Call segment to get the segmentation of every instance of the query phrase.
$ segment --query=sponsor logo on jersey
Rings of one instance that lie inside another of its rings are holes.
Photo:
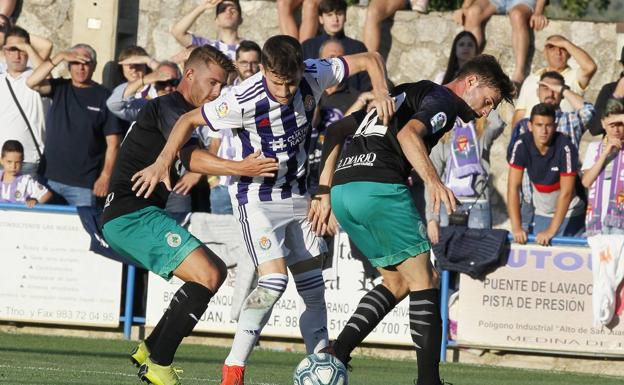
[[[341,159],[336,169],[336,171],[342,170],[353,167],[362,166],[366,166],[370,167],[373,166],[377,156],[375,152],[370,153],[362,154],[352,156],[348,156]]]
[[[115,192],[112,192],[108,194],[106,198],[104,208],[107,208],[111,204],[114,199],[115,194],[113,193]]]
[[[271,242],[269,238],[265,236],[262,236],[259,241],[259,245],[261,249],[266,250],[268,250],[271,246],[272,243]]]
[[[262,118],[258,125],[260,127],[267,127],[271,124],[269,119],[267,118]]]
[[[446,125],[447,121],[447,117],[445,113],[443,112],[439,112],[431,118],[430,123],[434,133],[438,131],[444,127]]]
[[[307,95],[304,100],[304,106],[305,110],[309,112],[313,110],[315,108],[316,104],[314,97],[311,95]]]
[[[223,118],[224,117],[228,114],[229,110],[229,106],[227,102],[225,101],[223,101],[223,102],[216,106],[215,109],[216,113],[219,118]]]
[[[169,232],[165,235],[167,243],[170,247],[176,248],[180,246],[181,244],[182,239],[180,235],[175,233]]]

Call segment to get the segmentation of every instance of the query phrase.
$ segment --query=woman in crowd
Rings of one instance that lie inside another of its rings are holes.
[[[477,42],[475,37],[471,32],[463,31],[456,35],[453,41],[446,70],[440,72],[435,76],[433,81],[438,84],[446,84],[455,78],[460,68],[468,61],[478,54]]]

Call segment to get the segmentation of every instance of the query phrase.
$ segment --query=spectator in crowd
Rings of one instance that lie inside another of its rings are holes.
[[[570,88],[565,82],[565,78],[557,71],[549,71],[541,74],[539,81],[539,85],[536,91],[537,100],[541,103],[552,105],[556,111],[556,119],[557,131],[567,135],[575,146],[579,148],[582,135],[587,130],[589,123],[596,113],[595,108],[592,104],[584,100],[582,96]],[[510,144],[508,151],[509,154],[512,145],[517,137],[529,130],[529,118],[523,118],[517,122],[512,133]],[[571,111],[564,111],[563,106],[564,102],[573,108]]]
[[[347,4],[345,0],[321,0],[318,8],[319,14],[318,18],[323,30],[321,34],[305,41],[302,44],[304,52],[304,59],[317,58],[323,43],[331,38],[338,40],[343,46],[345,54],[354,54],[362,52],[366,52],[366,47],[361,41],[350,38],[345,35],[344,27],[347,19]]]
[[[618,80],[604,85],[601,89],[595,102],[596,113],[589,124],[589,129],[592,135],[599,135],[604,133],[604,130],[600,120],[604,113],[607,101],[612,98],[619,99],[624,98],[624,70],[620,74]],[[623,46],[620,56],[620,61],[623,70],[624,68],[624,48]]]
[[[624,138],[624,99],[608,99],[601,122],[606,134],[602,140],[593,142],[588,145],[582,167],[583,174],[582,179],[583,186],[589,189],[589,196],[586,221],[587,236],[602,234],[624,234],[624,221],[621,216],[622,211],[619,205],[621,197],[617,194],[622,192],[622,184],[624,180],[624,163],[622,142]]]
[[[594,106],[590,103],[584,101],[583,97],[573,91],[564,83],[565,79],[559,72],[550,71],[542,73],[537,91],[539,102],[552,105],[556,110],[557,131],[569,137],[575,147],[579,148],[582,135],[587,128],[589,122],[595,114]],[[522,227],[527,231],[531,232],[534,213],[534,208],[532,202],[532,188],[528,176],[525,172],[522,181],[521,211]],[[507,151],[507,159],[511,156],[513,146],[519,136],[529,131],[529,118],[522,118],[513,129]],[[576,110],[570,112],[563,112],[559,106],[564,99]]]
[[[343,0],[321,0],[319,7],[319,21],[323,28],[323,33],[311,39],[306,40],[302,45],[305,59],[318,58],[323,44],[330,39],[336,40],[342,45],[343,55],[348,55],[366,52],[366,46],[360,41],[347,37],[344,32],[344,26],[346,22],[347,3]],[[360,91],[369,91],[371,88],[370,80],[367,74],[361,73],[348,78],[350,88]]]
[[[456,77],[463,64],[475,57],[478,53],[478,44],[474,35],[468,31],[462,31],[456,35],[453,41],[446,70],[440,72],[435,76],[433,81],[438,84],[447,84]]]
[[[587,241],[591,249],[593,278],[593,317],[595,325],[609,325],[616,313],[617,291],[623,276],[621,269],[622,247],[624,239],[624,210],[622,206],[622,192],[624,188],[624,153],[621,142],[624,138],[624,99],[608,99],[601,121],[606,134],[603,139],[589,144],[582,167],[583,171],[582,184],[589,189],[589,197],[585,221]]]
[[[31,45],[40,57],[43,60],[47,60],[52,52],[53,45],[51,41],[45,38],[32,34],[30,34]],[[0,49],[4,44],[7,32],[13,27],[13,24],[9,18],[0,13]],[[3,50],[0,50],[0,73],[6,72],[7,65]],[[29,62],[29,67],[34,67],[36,66]]]
[[[524,244],[527,240],[527,234],[521,225],[519,191],[521,187],[523,174],[526,170],[533,188],[533,202],[535,207],[534,230],[537,244],[548,245],[554,236],[580,236],[584,230],[584,203],[579,197],[577,172],[578,168],[578,151],[568,136],[556,131],[556,107],[550,104],[541,103],[533,107],[529,123],[530,131],[520,136],[513,145],[509,163],[507,194],[507,203],[514,241]]]
[[[451,189],[460,202],[457,207],[456,211],[468,213],[468,227],[480,229],[492,228],[492,219],[490,201],[490,193],[488,184],[490,168],[490,151],[493,143],[504,131],[505,124],[497,112],[493,111],[487,118],[481,118],[465,123],[458,118],[453,129],[445,134],[432,150],[430,156],[437,173],[446,186]],[[433,208],[427,199],[427,230],[429,238],[433,243],[437,243],[439,239],[439,226],[449,226],[448,214],[445,207],[440,207],[439,216],[435,214]],[[425,194],[426,199],[430,194]]]
[[[185,47],[194,46],[211,45],[227,55],[233,60],[235,59],[235,53],[241,40],[238,34],[238,29],[243,21],[241,8],[238,0],[205,0],[171,27],[171,33],[178,43]],[[217,28],[217,40],[210,39],[193,34],[189,31],[191,27],[203,13],[214,8],[216,12],[215,24]]]
[[[61,52],[37,67],[27,81],[27,85],[42,95],[51,97],[53,103],[47,117],[45,147],[46,165],[45,176],[48,180],[48,186],[72,206],[95,206],[95,197],[106,196],[113,166],[115,162],[120,142],[120,128],[118,120],[106,107],[106,102],[111,92],[92,80],[97,61],[95,49],[85,44],[77,44],[68,51]],[[49,78],[50,73],[60,62],[67,62],[71,79]]]
[[[32,68],[27,66],[30,60],[36,67],[43,62],[30,43],[30,36],[27,31],[16,26],[8,30],[3,50],[7,63],[7,73],[0,73],[0,119],[2,123],[2,129],[0,129],[0,144],[10,139],[17,140],[25,146],[21,168],[22,173],[34,176],[38,169],[42,151],[45,128],[45,119],[44,108],[41,97],[38,92],[32,90],[26,84],[27,79],[32,73]],[[20,107],[23,112],[25,116],[20,112]]]
[[[135,121],[140,110],[148,101],[156,97],[168,94],[176,90],[177,85],[181,78],[181,74],[178,67],[175,63],[164,61],[157,66],[153,72],[146,74],[139,72],[140,77],[133,79],[133,76],[129,77],[127,82],[117,86],[107,101],[107,106],[110,111],[119,118],[125,121],[131,122]],[[134,61],[132,57],[125,60]]]
[[[16,140],[7,140],[2,146],[0,160],[2,167],[2,171],[0,171],[0,182],[1,186],[0,197],[0,202],[19,203],[25,203],[28,209],[39,203],[46,203],[51,199],[52,195],[45,187],[40,184],[30,175],[21,173],[24,156],[24,149],[21,143]]]
[[[379,51],[381,38],[381,23],[385,20],[393,16],[398,10],[411,9],[420,13],[426,13],[429,0],[370,0],[367,10],[363,34],[363,41],[369,52],[375,52]]]
[[[512,34],[512,46],[515,62],[515,67],[511,78],[519,89],[525,77],[525,71],[530,41],[529,28],[540,31],[547,26],[548,20],[544,13],[544,9],[546,5],[546,0],[522,0],[518,1],[502,0],[464,0],[461,8],[455,11],[453,16],[456,22],[472,33],[477,39],[479,51],[483,49],[485,42],[484,29],[487,22],[493,14],[508,14],[510,19]]]
[[[553,71],[559,72],[565,80],[565,83],[576,93],[582,95],[587,88],[590,81],[597,69],[596,64],[589,54],[581,48],[575,45],[564,37],[559,35],[553,35],[547,38],[544,48],[544,55],[547,66],[529,75],[523,83],[518,99],[515,105],[515,109],[512,121],[512,127],[514,127],[520,119],[529,117],[532,107],[540,102],[538,98],[537,90],[542,73]],[[562,111],[574,111],[575,109],[568,101],[564,101],[561,106]],[[579,68],[575,69],[571,68],[567,63],[571,56],[579,64]]]
[[[317,34],[318,26],[318,22],[319,0],[277,0],[278,22],[281,34],[288,35],[293,37],[301,42],[303,42],[313,37]],[[298,29],[294,14],[295,10],[301,6],[301,25]]]

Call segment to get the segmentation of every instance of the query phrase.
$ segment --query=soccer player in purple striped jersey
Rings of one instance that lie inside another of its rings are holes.
[[[257,178],[241,177],[229,188],[235,214],[238,214],[246,246],[259,274],[258,285],[247,298],[240,316],[232,348],[225,362],[222,375],[222,385],[243,385],[245,364],[273,308],[285,290],[288,282],[287,266],[292,273],[298,292],[303,299],[304,306],[300,315],[300,328],[308,353],[318,351],[328,345],[327,320],[321,264],[327,246],[313,231],[306,217],[309,200],[305,184],[312,115],[324,90],[340,83],[350,75],[367,70],[373,84],[374,102],[381,119],[386,123],[394,112],[394,101],[389,97],[384,64],[379,53],[365,53],[324,60],[314,59],[303,61],[302,49],[297,40],[289,36],[279,35],[267,40],[262,51],[261,72],[229,90],[213,101],[181,117],[176,124],[165,148],[156,162],[133,177],[137,194],[147,196],[162,181],[168,184],[168,170],[179,149],[191,134],[196,126],[207,125],[214,130],[232,129],[235,135],[237,158],[260,150],[265,157],[277,158],[279,167],[277,175],[272,178]]]

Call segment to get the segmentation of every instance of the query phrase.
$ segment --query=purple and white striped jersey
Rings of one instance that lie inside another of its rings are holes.
[[[232,60],[235,61],[236,59],[236,51],[240,44],[228,44],[223,42],[219,40],[210,39],[196,35],[192,35],[192,45],[197,46],[210,45],[217,49],[226,55]]]
[[[306,191],[306,172],[312,119],[315,108],[324,90],[338,84],[349,75],[349,69],[343,57],[333,59],[310,59],[305,61],[305,70],[297,92],[290,105],[282,105],[275,101],[268,89],[262,73],[258,73],[223,94],[218,98],[202,106],[202,113],[208,127],[215,131],[227,129],[232,129],[235,136],[236,159],[240,160],[260,149],[264,156],[278,159],[279,165],[277,176],[272,178],[256,177],[236,177],[232,180],[237,183],[231,187],[240,206],[249,202],[272,201],[286,199],[294,195],[304,195]]]

